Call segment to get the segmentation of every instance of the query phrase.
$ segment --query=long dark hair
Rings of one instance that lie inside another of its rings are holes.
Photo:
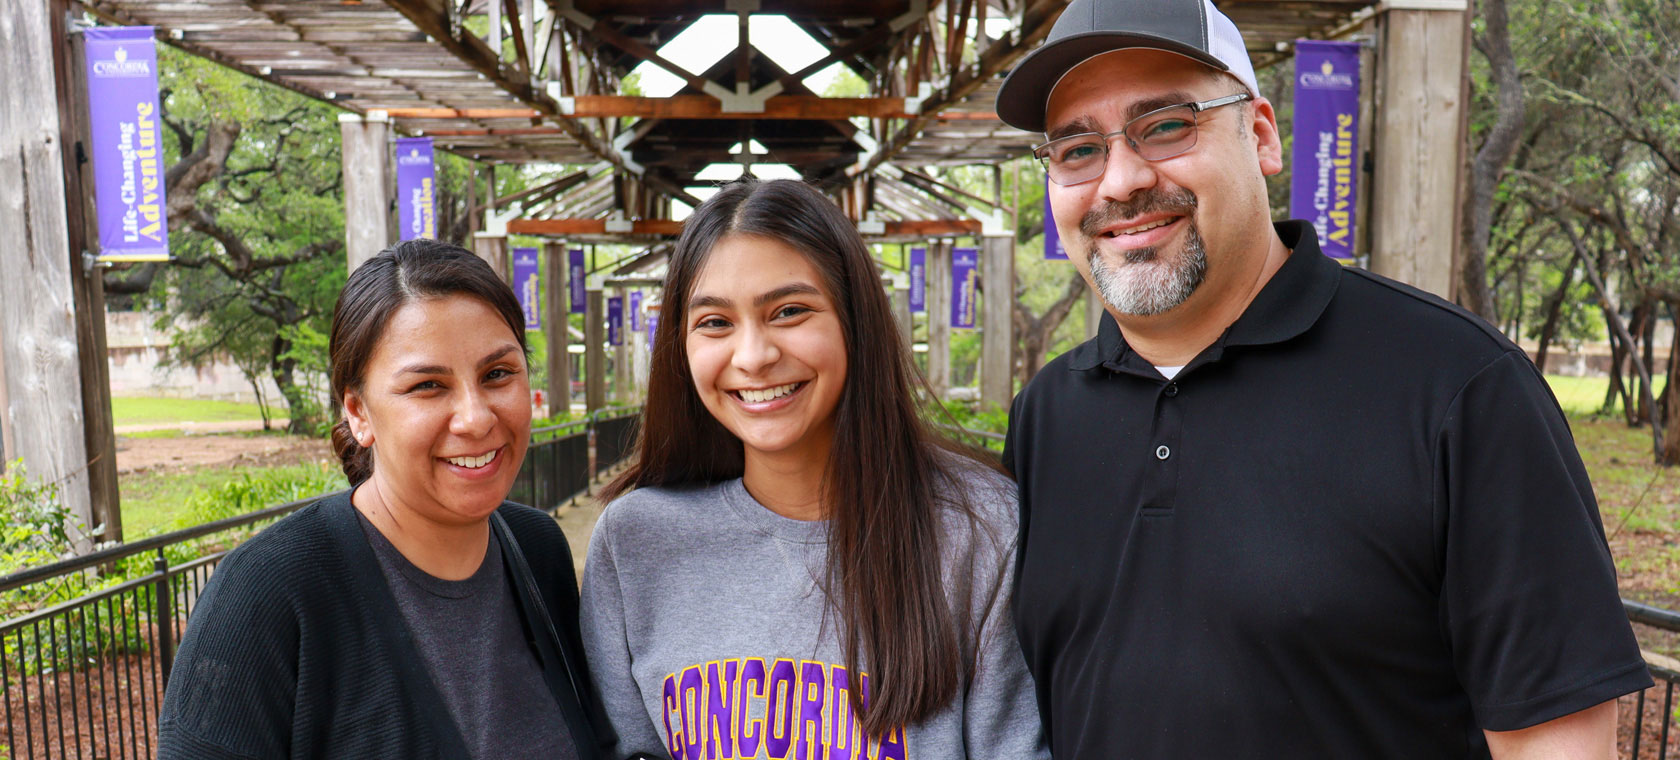
[[[352,272],[335,306],[329,346],[330,378],[334,402],[342,405],[346,393],[362,389],[366,367],[392,315],[411,301],[461,294],[482,300],[504,319],[522,350],[528,354],[523,313],[509,285],[501,280],[485,261],[461,247],[429,239],[415,239],[386,248]],[[373,468],[371,451],[357,443],[347,421],[341,418],[332,428],[332,444],[350,484],[354,486],[370,478]]]
[[[609,500],[636,487],[722,481],[743,475],[743,444],[708,412],[693,386],[685,343],[686,303],[699,272],[716,243],[730,235],[756,235],[777,240],[801,252],[819,272],[834,301],[844,334],[848,372],[834,415],[834,437],[821,497],[829,524],[825,582],[839,619],[847,666],[854,674],[865,655],[872,675],[869,702],[854,688],[850,705],[870,737],[925,720],[953,699],[964,675],[962,636],[941,582],[940,510],[954,507],[974,516],[944,450],[961,450],[933,433],[918,414],[913,389],[926,386],[912,365],[883,289],[880,273],[852,223],[820,192],[795,180],[748,181],[729,184],[693,212],[671,254],[651,363],[637,461],[602,493]]]

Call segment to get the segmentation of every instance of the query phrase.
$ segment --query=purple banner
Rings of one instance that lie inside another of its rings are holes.
[[[952,252],[951,270],[952,274],[952,291],[950,327],[960,329],[972,329],[975,325],[976,298],[977,248],[954,248]]]
[[[542,326],[541,321],[541,304],[539,296],[538,251],[534,248],[514,248],[513,253],[512,277],[513,287],[525,318],[525,329],[530,330],[540,330]]]
[[[641,315],[642,303],[642,292],[639,290],[633,290],[629,297],[629,329],[632,331],[638,331],[642,329],[642,319]]]
[[[651,353],[660,317],[656,314],[651,314],[646,320],[646,328],[647,344],[649,352]]]
[[[1068,256],[1059,236],[1059,231],[1056,226],[1050,201],[1049,186],[1049,179],[1047,174],[1045,180],[1045,190],[1043,207],[1044,237],[1044,245],[1043,258],[1047,260],[1066,260]]]
[[[568,272],[570,307],[570,313],[582,314],[586,312],[586,283],[584,251],[580,249],[571,249],[568,253]]]
[[[1310,221],[1316,229],[1322,251],[1333,258],[1351,260],[1353,256],[1357,171],[1360,58],[1358,43],[1329,42],[1303,39],[1296,42],[1296,65],[1291,202],[1290,216]]]
[[[911,248],[908,267],[909,279],[909,305],[912,313],[921,313],[926,311],[926,248]]]
[[[624,324],[624,299],[620,296],[612,296],[607,299],[606,309],[607,313],[607,321],[608,343],[613,346],[622,345],[623,339],[622,332]]]
[[[432,138],[397,138],[396,145],[397,200],[399,215],[399,236],[401,240],[437,237],[435,214],[435,171]]]
[[[166,223],[163,148],[161,143],[156,49],[152,26],[129,27],[93,27],[85,29],[85,49],[90,138],[95,179],[100,259],[110,261],[168,261],[169,253]]]

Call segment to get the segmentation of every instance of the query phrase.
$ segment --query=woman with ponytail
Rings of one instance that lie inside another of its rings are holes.
[[[854,227],[828,198],[798,181],[729,184],[694,211],[670,255],[636,462],[602,494],[610,502],[593,533],[584,580],[582,626],[596,685],[620,739],[617,754],[645,753],[674,758],[1022,759],[1047,757],[1028,672],[1011,625],[1008,600],[1016,534],[1014,486],[995,467],[938,438],[916,411],[918,379],[890,310],[879,272]]]
[[[576,625],[577,593],[570,552],[555,522],[540,511],[505,501],[527,449],[531,414],[523,316],[514,295],[486,263],[461,247],[418,239],[390,247],[353,272],[336,305],[330,341],[331,385],[343,413],[331,435],[351,488],[295,512],[226,556],[195,606],[168,683],[158,727],[158,756],[167,760],[234,758],[493,758],[592,759],[611,738],[590,697]]]

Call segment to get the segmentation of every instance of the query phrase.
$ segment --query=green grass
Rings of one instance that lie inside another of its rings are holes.
[[[261,421],[260,408],[254,404],[210,400],[138,397],[114,397],[112,401],[114,422],[116,426],[135,425],[165,425],[186,422]]]
[[[177,472],[151,471],[125,475],[120,478],[121,507],[125,540],[187,527],[182,521],[193,522],[191,503],[196,494],[219,488],[239,479],[241,475],[287,481],[313,481],[322,479],[323,465],[306,463],[296,465],[272,467],[209,467]],[[329,469],[325,477],[329,478],[335,474]]]
[[[1594,415],[1600,412],[1609,384],[1609,377],[1573,377],[1547,374],[1545,377],[1564,412],[1573,417],[1585,417]],[[1666,382],[1666,375],[1653,376],[1653,394],[1660,393]],[[1611,411],[1611,415],[1620,415],[1621,405],[1618,400]]]

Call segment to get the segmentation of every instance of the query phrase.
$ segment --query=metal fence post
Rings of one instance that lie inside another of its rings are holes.
[[[160,576],[155,586],[158,619],[159,661],[162,685],[167,686],[171,671],[174,650],[173,633],[173,596],[170,581],[169,566],[162,547],[159,547],[153,568]]]

